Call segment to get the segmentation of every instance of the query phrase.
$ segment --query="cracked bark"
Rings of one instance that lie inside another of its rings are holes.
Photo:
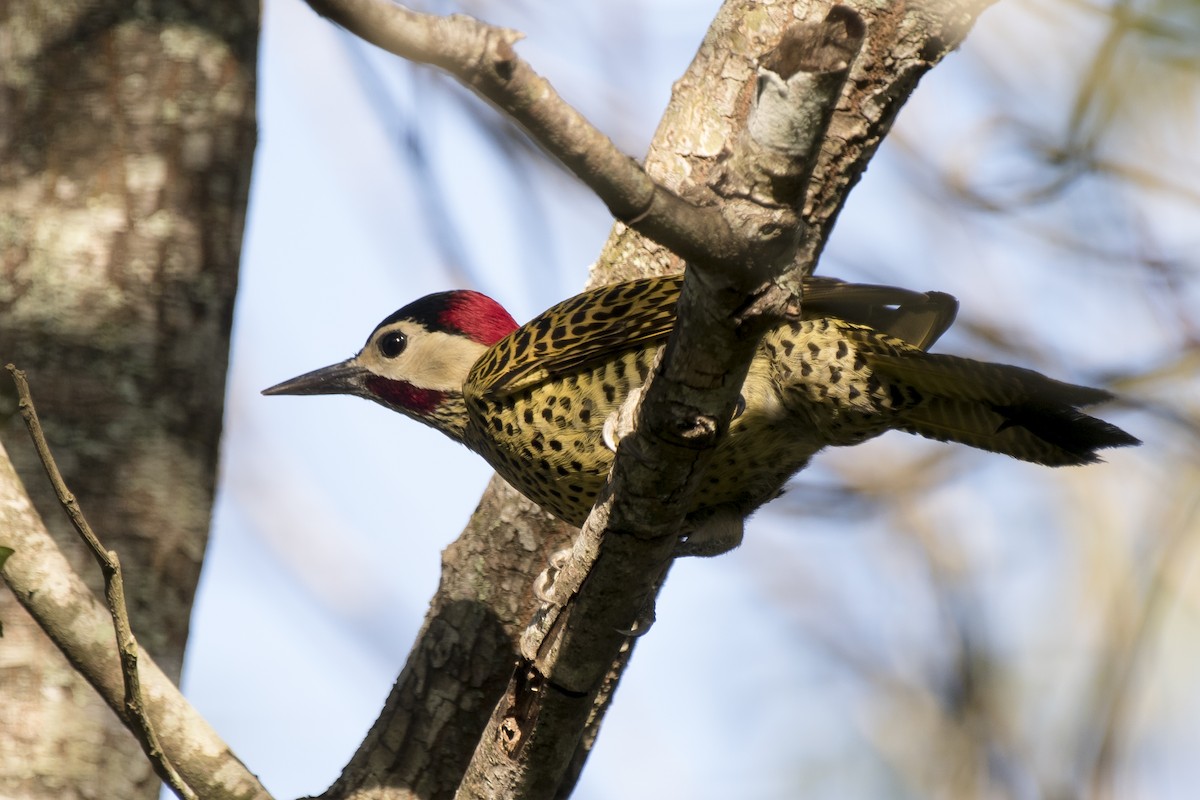
[[[72,109],[94,110],[111,126],[101,148],[82,148],[67,126],[41,128],[37,121],[2,142],[17,155],[4,163],[0,186],[15,221],[0,231],[16,255],[3,263],[12,287],[0,302],[25,302],[2,342],[67,375],[47,382],[100,420],[102,434],[92,439],[63,427],[78,471],[104,464],[95,503],[112,494],[120,499],[111,521],[95,511],[98,528],[134,531],[133,543],[110,542],[148,574],[163,561],[184,565],[173,577],[175,607],[189,603],[196,570],[173,556],[184,550],[200,556],[207,513],[217,421],[197,406],[225,367],[202,360],[227,329],[229,307],[220,301],[233,281],[212,266],[236,249],[236,238],[207,240],[178,211],[186,199],[244,197],[245,175],[194,168],[248,139],[246,95],[233,92],[253,51],[245,13],[209,20],[174,36],[146,37],[147,20],[103,9],[63,17],[15,40],[51,44],[44,59],[19,48],[0,103],[53,111],[69,123]],[[718,293],[747,289],[735,272],[767,265],[765,274],[783,289],[797,285],[776,258],[793,255],[792,272],[810,272],[842,203],[919,76],[959,42],[987,1],[850,4],[866,19],[866,38],[815,164],[805,200],[792,208],[808,236],[768,256],[744,245],[757,225],[755,186],[720,195],[723,157],[751,103],[758,65],[795,21],[824,19],[831,3],[726,3],[676,91],[643,170],[608,146],[514,55],[511,32],[490,33],[474,61],[455,74],[502,107],[601,196],[620,219],[592,277],[597,283],[682,268],[680,254],[712,269]],[[415,648],[378,722],[327,797],[449,797],[458,787],[484,724],[503,695],[530,709],[521,675],[510,685],[522,632],[536,609],[528,587],[569,534],[496,480],[464,536],[445,552],[443,579]],[[461,18],[403,20],[414,32],[389,27],[398,17],[394,6],[369,0],[313,0],[338,21],[389,47],[416,32],[418,45],[408,53],[455,71],[456,31],[472,28]],[[542,738],[562,736],[572,757],[565,771],[558,762],[516,791],[525,797],[569,794],[620,673],[609,670],[596,700],[586,695],[563,715],[548,712],[537,727]],[[232,142],[188,135],[192,103],[231,122]],[[86,277],[105,277],[48,301],[43,274],[70,267]],[[121,48],[146,43],[149,37],[162,44],[174,69],[152,70]],[[212,95],[179,93],[176,83],[191,65],[214,83]],[[133,615],[151,629],[170,604],[139,602],[132,588]],[[189,513],[173,527],[163,524],[162,494],[181,497]],[[132,152],[140,142],[165,146],[166,157],[113,158],[107,147]],[[88,372],[100,353],[118,353],[128,372]],[[52,224],[40,227],[31,209],[49,193],[66,211],[51,203]],[[172,529],[184,534],[149,553],[135,543]],[[160,107],[137,102],[166,82],[175,92]],[[131,449],[133,468],[110,470],[117,442]],[[212,29],[235,41],[232,54],[206,47]],[[68,92],[47,92],[49,78],[82,84],[73,102]],[[503,775],[501,784],[468,784],[464,793],[485,794],[514,786]],[[99,40],[105,55],[78,68],[80,51]],[[146,284],[158,286],[162,302],[136,304]],[[643,421],[650,430],[661,427],[667,415],[652,410]],[[149,649],[164,652],[169,671],[173,650],[149,636]],[[635,486],[641,479],[622,466],[613,478]],[[688,280],[698,306],[712,289]],[[163,486],[167,466],[179,473],[180,484]],[[628,643],[607,662],[621,665],[629,656]],[[138,408],[136,419],[120,418],[115,408]],[[150,133],[161,129],[177,136],[164,144]],[[641,542],[635,527],[617,541]],[[686,351],[671,366],[688,372]],[[719,428],[721,412],[706,414]],[[86,236],[57,236],[78,229]]]
[[[465,657],[438,674],[444,686],[488,685],[476,698],[485,705],[528,690],[519,674],[506,690],[517,655],[515,642],[494,641],[489,631],[521,631],[534,609],[527,582],[545,567],[545,555],[558,545],[496,550],[492,560],[485,556],[493,547],[479,536],[499,536],[501,541],[523,541],[527,513],[544,526],[540,513],[518,511],[528,504],[497,480],[485,495],[477,515],[452,550],[477,554],[474,571],[447,569],[424,628],[385,709],[358,753],[323,797],[449,797],[455,793],[468,754],[446,748],[429,749],[430,729],[475,728],[491,710],[469,702],[460,687],[450,693],[461,701],[448,719],[441,699],[422,698],[421,668],[434,646],[431,634],[449,599],[470,605],[475,622],[459,631],[456,643]],[[810,272],[843,202],[919,77],[962,40],[987,1],[932,2],[893,4],[846,3],[866,19],[866,37],[813,169],[809,191],[798,210],[809,233],[795,253],[795,271]],[[656,190],[653,197],[673,196],[690,204],[712,202],[711,177],[748,108],[755,83],[755,57],[771,50],[794,20],[824,18],[832,3],[803,2],[771,4],[728,2],[718,14],[693,64],[678,84],[645,163],[645,173],[668,191]],[[369,0],[320,0],[312,5],[382,47],[447,68],[493,102],[509,110],[550,153],[557,156],[620,214],[620,206],[605,196],[612,188],[578,165],[576,135],[591,136],[575,119],[560,129],[553,126],[570,114],[531,114],[528,105],[506,105],[504,96],[473,81],[468,66],[444,63],[457,51],[433,48],[434,36],[403,28],[428,24],[410,17],[390,31],[387,17],[360,12],[374,7]],[[616,226],[592,274],[592,286],[647,274],[678,272],[684,265],[680,257],[646,235],[665,241],[689,225],[646,225],[648,216],[670,221],[675,212],[645,202],[643,212]],[[596,702],[564,712],[565,728],[545,718],[538,723],[544,736],[570,729],[577,738],[579,717],[590,717],[565,774],[558,775],[557,797],[568,794],[585,760],[618,675],[611,671]],[[462,789],[466,797],[506,791],[512,784],[490,782],[486,766],[478,783]],[[730,262],[726,252],[708,253],[693,245],[677,248],[685,253]],[[555,778],[547,778],[526,796],[544,796]],[[494,586],[515,586],[519,595],[500,597]],[[395,44],[411,35],[420,43],[415,49]],[[476,636],[492,644],[472,650],[469,644]],[[540,87],[539,102],[555,102]],[[628,650],[616,656],[618,665],[629,657]],[[519,64],[505,75],[523,75]],[[472,739],[466,734],[456,738],[460,745]],[[445,36],[449,22],[436,33]]]
[[[0,9],[5,46],[0,52],[0,358],[26,369],[67,480],[91,519],[126,565],[131,621],[140,640],[174,680],[178,678],[196,581],[205,548],[216,468],[232,307],[254,138],[254,81],[258,16],[257,3],[56,3],[52,16],[38,2],[19,0]],[[158,783],[136,742],[6,592],[0,593],[0,618],[5,623],[4,703],[0,704],[0,794],[16,797],[157,797]],[[13,405],[13,388],[6,380],[0,394],[0,435],[37,507],[76,569],[96,589],[99,577],[51,494]]]

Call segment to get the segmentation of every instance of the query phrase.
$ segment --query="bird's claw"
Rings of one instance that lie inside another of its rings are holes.
[[[618,633],[627,636],[636,638],[645,635],[650,629],[656,620],[656,605],[653,593],[646,601],[632,625],[627,629],[618,629]]]
[[[552,553],[549,559],[549,566],[536,577],[533,586],[533,593],[540,602],[555,605],[559,604],[554,592],[555,584],[559,573],[566,565],[572,554],[572,548],[563,548]]]
[[[631,433],[635,428],[637,409],[642,391],[641,387],[633,388],[619,408],[611,413],[605,420],[602,430],[602,439],[606,447],[611,451],[615,453],[620,440]]]
[[[735,509],[721,509],[707,518],[696,528],[690,531],[677,545],[675,551],[675,557],[691,556],[708,557],[719,555],[734,549],[741,544],[744,533],[744,518]]]

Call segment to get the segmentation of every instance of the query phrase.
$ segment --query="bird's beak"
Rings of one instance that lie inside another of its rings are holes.
[[[262,391],[262,395],[283,395],[362,394],[365,389],[363,379],[367,373],[366,369],[357,363],[357,358],[352,358],[345,361],[312,371],[273,386]]]

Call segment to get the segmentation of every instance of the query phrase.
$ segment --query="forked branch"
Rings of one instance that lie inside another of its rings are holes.
[[[902,4],[805,2],[765,4],[730,1],[721,11],[689,72],[681,80],[644,169],[623,154],[556,94],[512,49],[520,35],[460,16],[441,18],[409,11],[386,0],[308,0],[317,11],[396,55],[443,68],[499,107],[602,198],[620,222],[600,262],[600,278],[628,277],[631,261],[656,270],[689,267],[675,333],[643,399],[636,432],[623,440],[607,491],[554,587],[557,604],[544,609],[526,642],[523,661],[498,706],[459,788],[459,796],[563,797],[582,763],[580,731],[598,724],[608,693],[627,654],[629,632],[661,584],[692,482],[727,422],[761,327],[799,312],[799,276],[811,272],[838,211],[919,76],[960,42],[987,0],[932,0]],[[379,785],[369,749],[379,747],[390,729],[414,731],[426,723],[412,716],[395,722],[386,711],[330,797],[352,794],[354,786]],[[673,123],[704,130],[690,137],[670,128]],[[397,696],[415,689],[402,674]],[[390,785],[405,785],[405,776],[390,776]]]

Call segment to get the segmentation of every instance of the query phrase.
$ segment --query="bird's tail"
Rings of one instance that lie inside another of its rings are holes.
[[[922,353],[915,357],[907,354],[877,354],[870,358],[872,369],[916,390],[922,398],[903,417],[898,427],[907,432],[942,441],[957,442],[1031,462],[1052,466],[1080,465],[1100,461],[1097,450],[1141,444],[1139,440],[1114,425],[1084,413],[1080,408],[1111,399],[1111,394],[1103,390],[1056,381],[1032,370],[944,355]]]

